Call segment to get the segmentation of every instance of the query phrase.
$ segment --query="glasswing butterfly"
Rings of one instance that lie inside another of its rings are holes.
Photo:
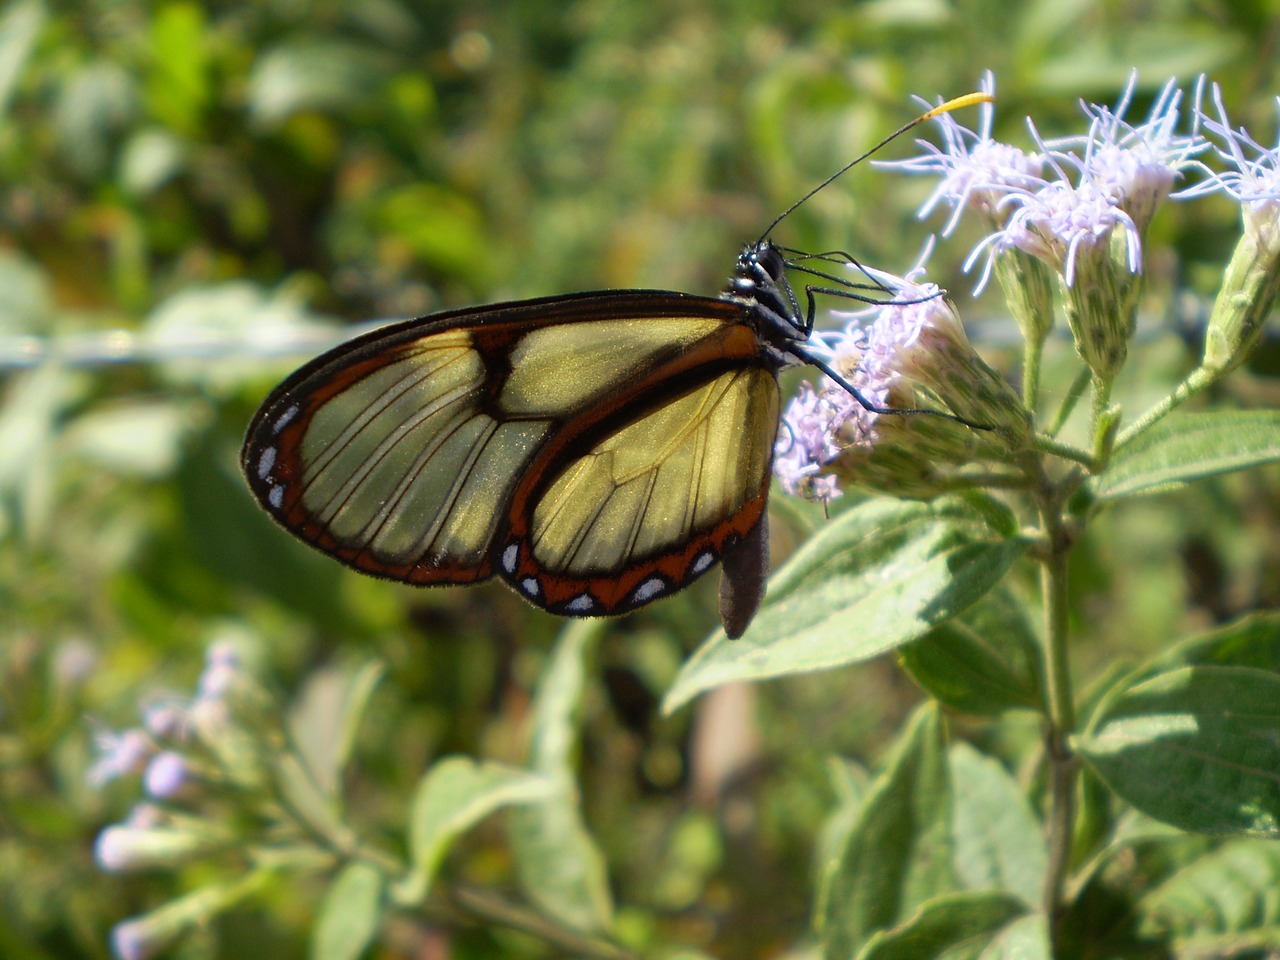
[[[877,409],[805,347],[816,317],[815,292],[852,296],[849,282],[803,267],[767,236],[796,207],[892,138],[935,115],[991,98],[971,93],[928,111],[834,174],[775,219],[759,240],[744,247],[719,298],[652,290],[587,292],[441,312],[387,326],[347,341],[301,367],[269,394],[248,427],[240,461],[252,493],[273,519],[303,541],[366,574],[421,585],[474,583],[498,575],[529,602],[561,616],[621,614],[682,589],[720,561],[724,568],[720,600],[721,620],[729,637],[741,636],[762,599],[767,568],[766,502],[779,418],[778,372],[798,362],[817,365],[870,409]],[[831,280],[847,289],[807,287],[804,310],[786,277],[788,267]]]

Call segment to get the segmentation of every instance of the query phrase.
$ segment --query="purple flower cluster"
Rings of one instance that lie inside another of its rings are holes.
[[[1222,191],[1243,204],[1247,237],[1228,271],[1209,333],[1204,364],[1219,373],[1234,366],[1256,340],[1262,317],[1280,294],[1280,147],[1266,150],[1244,131],[1231,128],[1217,85],[1211,88],[1216,117],[1200,110],[1206,83],[1201,77],[1188,96],[1172,79],[1160,90],[1145,121],[1126,119],[1138,84],[1135,72],[1115,107],[1081,103],[1090,127],[1083,135],[1046,141],[1027,120],[1036,149],[1028,152],[992,139],[993,107],[984,103],[977,129],[962,127],[949,112],[938,117],[941,146],[923,142],[921,156],[878,166],[939,176],[939,184],[920,208],[921,217],[946,204],[953,208],[941,232],[950,235],[964,210],[975,212],[988,232],[967,258],[966,270],[985,259],[977,292],[996,274],[1027,342],[1028,405],[1035,406],[1040,346],[1053,324],[1055,287],[1081,357],[1093,373],[1096,402],[1105,406],[1112,380],[1125,361],[1136,321],[1146,231],[1162,202]],[[894,294],[891,301],[855,315],[842,332],[814,335],[815,346],[867,402],[866,406],[829,379],[816,387],[806,383],[785,412],[774,469],[784,489],[825,503],[840,495],[843,483],[862,483],[908,495],[932,495],[947,485],[938,470],[986,458],[1007,457],[1025,447],[1030,414],[1009,386],[972,352],[954,308],[934,285],[872,272]],[[956,423],[918,416],[889,416],[866,407],[905,411],[934,409],[988,429],[958,436]],[[1211,150],[1230,170],[1214,173],[1200,158]],[[1190,173],[1200,173],[1201,182],[1175,193],[1174,185]],[[994,80],[987,74],[981,90],[994,94]]]

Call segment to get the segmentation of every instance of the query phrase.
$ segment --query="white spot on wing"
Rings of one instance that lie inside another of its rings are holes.
[[[710,550],[706,550],[697,556],[691,566],[690,571],[691,575],[699,575],[709,568],[715,561],[715,554]]]
[[[273,424],[272,433],[277,434],[282,431],[287,424],[296,416],[300,409],[297,404],[293,404],[282,413]]]
[[[277,510],[281,508],[283,501],[285,489],[283,485],[274,485],[268,493],[268,501],[271,506]]]
[[[528,577],[520,580],[520,586],[529,597],[536,597],[539,595],[539,585],[537,579],[533,577]]]
[[[257,471],[259,479],[265,481],[270,475],[276,459],[277,452],[275,447],[270,446],[263,449],[259,458]]]
[[[632,594],[632,602],[638,605],[645,603],[666,592],[667,586],[665,581],[659,577],[651,577],[640,584]]]
[[[596,605],[595,599],[589,593],[583,593],[571,601],[566,605],[565,610],[570,613],[586,613],[595,609]]]
[[[518,544],[513,542],[506,547],[503,552],[501,558],[501,562],[504,570],[509,574],[514,574],[517,566],[519,551]]]

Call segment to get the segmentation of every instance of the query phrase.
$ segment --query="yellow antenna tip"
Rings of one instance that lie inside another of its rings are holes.
[[[995,102],[995,97],[991,94],[980,92],[974,92],[951,99],[928,111],[918,118],[917,122],[928,120],[960,108],[978,104]]]

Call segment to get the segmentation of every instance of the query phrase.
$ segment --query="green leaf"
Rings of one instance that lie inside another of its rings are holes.
[[[0,18],[0,116],[7,115],[10,101],[20,76],[29,56],[32,51],[44,20],[44,5],[36,0],[24,0],[7,5],[6,11]]]
[[[965,886],[973,890],[998,890],[1020,897],[1029,908],[1036,909],[1043,889],[1047,858],[1043,826],[1036,818],[1022,790],[1001,764],[964,743],[956,743],[949,755],[953,801],[953,829],[956,870]]]
[[[204,5],[184,0],[162,4],[151,16],[149,46],[153,53],[149,60],[147,83],[147,98],[150,112],[168,128],[190,137],[198,136],[202,129],[202,114],[211,95],[208,65],[210,38]]]
[[[935,705],[921,706],[903,731],[884,772],[875,778],[859,810],[830,879],[824,912],[816,920],[827,960],[846,960],[875,933],[897,925],[932,898],[956,890],[957,881],[952,869],[951,802],[948,771],[941,722]]]
[[[1022,608],[1007,589],[997,588],[960,616],[899,649],[899,662],[924,690],[951,710],[978,716],[996,716],[1012,708],[1042,709],[1039,646]]]
[[[248,81],[248,103],[250,120],[257,126],[277,127],[296,112],[309,109],[336,111],[358,107],[383,83],[390,70],[391,62],[385,54],[372,46],[343,40],[300,39],[288,41],[261,54]]]
[[[841,867],[841,858],[861,810],[863,801],[870,786],[868,773],[861,765],[841,757],[831,757],[828,761],[828,774],[837,798],[836,806],[828,815],[817,837],[815,845],[815,887],[813,913],[815,926],[820,925],[827,910],[832,884]]]
[[[122,475],[152,478],[164,478],[173,472],[180,457],[182,440],[203,418],[204,408],[189,402],[147,399],[103,404],[81,415],[69,424],[61,439],[67,448],[92,463]]]
[[[346,866],[331,883],[321,904],[310,947],[310,960],[355,960],[365,949],[378,931],[381,920],[385,882],[385,876],[372,866],[357,861]]]
[[[577,750],[577,718],[585,685],[584,659],[589,648],[605,627],[603,620],[576,621],[565,627],[535,696],[530,766],[554,785],[554,794],[546,800],[521,806],[513,812],[509,830],[519,881],[526,896],[550,917],[580,932],[595,933],[612,929],[613,909],[604,857],[585,826],[581,809],[581,799],[574,774]]]
[[[1022,917],[1005,926],[990,942],[979,956],[979,960],[1052,960],[1052,952],[1047,921],[1042,913]]]
[[[1099,501],[1111,501],[1142,493],[1149,493],[1213,476],[1280,460],[1280,411],[1255,410],[1251,411],[1226,411],[1173,415],[1165,418],[1116,451],[1106,471],[1090,480],[1085,488]]]
[[[920,960],[924,958],[947,958],[974,957],[983,945],[1008,923],[1026,912],[1025,904],[1013,896],[993,891],[971,892],[944,895],[925,903],[908,920],[892,929],[874,934],[856,956],[858,960]]]
[[[1212,834],[1243,834],[1280,839],[1280,701],[1280,676],[1246,667],[1197,666],[1167,671],[1120,692],[1107,702],[1085,735],[1077,739],[1077,749],[1117,794],[1148,815],[1186,830]]]
[[[1138,905],[1144,931],[1154,936],[1172,936],[1180,940],[1195,940],[1202,946],[1207,938],[1268,931],[1272,947],[1280,941],[1280,847],[1252,840],[1239,839],[1228,842],[1182,869],[1142,898]],[[1230,955],[1226,951],[1214,955]]]
[[[1179,665],[1211,665],[1251,667],[1280,674],[1280,612],[1264,611],[1249,615],[1213,631],[1190,638],[1180,643],[1159,660],[1159,664],[1168,667]]]
[[[383,674],[382,663],[372,660],[355,672],[337,667],[315,671],[308,679],[305,689],[290,711],[288,718],[290,733],[317,784],[326,794],[336,795],[344,766],[349,759],[368,700]]]
[[[410,844],[414,866],[412,874],[396,888],[396,899],[403,903],[419,903],[425,898],[444,855],[457,836],[501,807],[541,801],[554,795],[554,785],[543,776],[495,763],[480,763],[468,757],[452,756],[438,760],[420,781],[412,805],[410,827]]]
[[[930,504],[882,499],[869,501],[835,519],[805,545],[771,582],[769,599],[745,634],[732,642],[718,632],[686,662],[664,701],[664,710],[671,712],[702,691],[734,680],[754,680],[836,667],[865,660],[910,641],[962,611],[992,588],[1025,549],[1025,542],[1012,536],[1012,518],[988,501],[954,498]]]

